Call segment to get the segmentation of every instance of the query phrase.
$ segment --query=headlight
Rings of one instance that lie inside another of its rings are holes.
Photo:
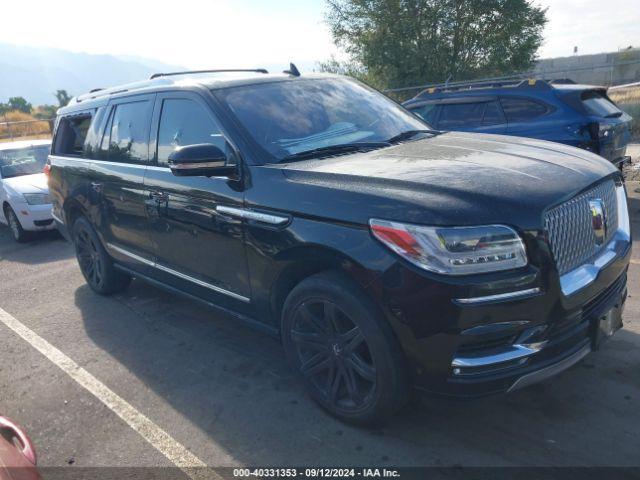
[[[34,193],[32,194],[23,194],[26,201],[29,205],[43,205],[51,203],[49,194]]]
[[[524,244],[516,232],[510,227],[499,225],[468,227],[430,227],[371,219],[370,225],[373,235],[388,247],[410,262],[426,270],[443,274],[454,275],[474,274],[512,269],[527,265],[527,258]]]

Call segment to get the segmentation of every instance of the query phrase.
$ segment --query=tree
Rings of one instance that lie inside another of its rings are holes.
[[[542,31],[546,23],[546,10],[534,5],[531,0],[327,0],[328,8],[326,18],[336,44],[344,49],[353,62],[359,63],[376,85],[390,88],[441,82],[449,78],[458,80],[497,75],[526,70],[532,66],[536,52],[542,41]]]
[[[17,110],[26,113],[30,113],[32,109],[32,105],[26,101],[23,97],[11,97],[8,102],[9,110]]]
[[[34,117],[38,119],[49,119],[54,118],[59,107],[55,105],[51,105],[45,104],[47,105],[41,105],[36,108],[33,114]]]
[[[67,91],[63,89],[60,89],[56,91],[55,96],[58,101],[59,106],[62,107],[66,106],[69,102],[71,100],[71,96],[67,93]]]

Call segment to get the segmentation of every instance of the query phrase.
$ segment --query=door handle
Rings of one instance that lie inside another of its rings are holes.
[[[153,191],[149,194],[150,198],[160,203],[162,202],[166,202],[169,200],[169,196],[167,193],[158,191]]]

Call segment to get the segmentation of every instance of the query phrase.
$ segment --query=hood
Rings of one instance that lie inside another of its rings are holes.
[[[365,224],[371,217],[435,225],[467,225],[493,223],[510,223],[526,228],[539,228],[544,209],[567,199],[606,176],[615,175],[617,171],[611,163],[589,152],[560,144],[518,137],[452,132],[375,151],[326,159],[297,162],[279,166],[289,181],[319,187],[314,196],[320,203],[331,202],[343,219]],[[343,191],[340,195],[331,194],[323,201],[323,192]]]
[[[9,188],[14,192],[19,194],[30,193],[48,193],[47,178],[44,173],[36,173],[38,174],[24,175],[5,179],[1,179],[4,186]]]

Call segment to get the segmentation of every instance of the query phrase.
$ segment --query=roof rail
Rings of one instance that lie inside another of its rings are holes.
[[[567,78],[560,78],[556,79],[553,79],[548,82],[551,84],[576,84],[576,82],[571,79]]]
[[[531,78],[525,79],[518,78],[511,79],[488,81],[476,81],[458,82],[451,84],[438,84],[426,88],[417,95],[420,96],[426,93],[454,92],[458,91],[506,87],[516,88],[525,87],[537,87],[550,88],[550,81]]]
[[[268,74],[268,70],[261,68],[257,69],[223,69],[203,70],[183,71],[163,73],[155,73],[149,77],[150,80],[161,77],[170,76],[190,74],[214,73],[233,72],[252,72],[259,73]]]

